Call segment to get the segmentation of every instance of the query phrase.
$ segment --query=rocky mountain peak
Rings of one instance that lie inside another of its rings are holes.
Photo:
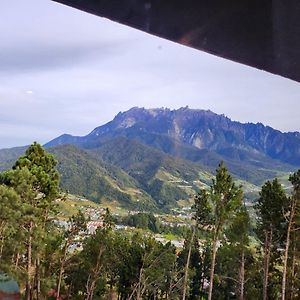
[[[192,109],[187,106],[178,109],[158,108],[153,108],[149,109],[136,107],[131,108],[127,111],[118,113],[112,121],[102,126],[96,128],[88,135],[81,138],[69,136],[57,138],[56,143],[62,144],[64,139],[69,143],[84,145],[89,145],[89,147],[94,147],[104,139],[122,136],[132,139],[136,139],[148,145],[164,149],[168,152],[177,151],[171,148],[172,143],[176,143],[193,146],[197,149],[203,149],[212,150],[222,155],[230,155],[240,150],[240,155],[249,156],[259,153],[264,156],[279,160],[285,163],[300,165],[300,133],[283,133],[261,123],[242,123],[232,120],[223,114],[219,115],[209,110]],[[171,139],[174,141],[170,144]]]

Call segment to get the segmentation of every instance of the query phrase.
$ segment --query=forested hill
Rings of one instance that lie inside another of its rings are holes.
[[[127,209],[146,210],[167,210],[177,206],[177,201],[181,200],[190,201],[200,188],[210,183],[212,175],[200,166],[184,160],[167,155],[163,152],[125,138],[118,138],[110,141],[95,149],[86,150],[78,148],[72,145],[64,145],[48,148],[49,152],[53,154],[58,162],[57,167],[61,177],[61,186],[63,190],[78,195],[83,196],[93,201],[122,207]],[[3,158],[0,162],[3,166],[2,170],[10,168],[21,153],[16,149],[12,149],[7,162]],[[0,150],[0,159],[5,154],[8,150]]]
[[[15,162],[19,156],[23,155],[28,146],[25,146],[21,147],[17,147],[5,149],[0,149],[0,171],[2,171],[11,168],[11,167]]]
[[[87,152],[70,145],[63,145],[54,148],[50,148],[49,152],[53,154],[58,162],[57,168],[61,177],[61,186],[64,190],[74,194],[83,196],[95,202],[108,203],[125,207],[129,209],[136,209],[137,205],[141,209],[152,210],[157,208],[156,203],[149,194],[139,187],[139,183],[135,179],[119,168],[103,161],[99,159],[95,159]]]

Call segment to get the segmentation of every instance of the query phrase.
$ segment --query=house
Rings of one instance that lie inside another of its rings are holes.
[[[103,227],[103,221],[101,220],[99,221],[89,221],[87,224],[87,230],[88,234],[95,234],[98,227],[99,228]]]
[[[7,300],[19,300],[21,299],[19,287],[17,282],[4,273],[0,273],[0,299]]]

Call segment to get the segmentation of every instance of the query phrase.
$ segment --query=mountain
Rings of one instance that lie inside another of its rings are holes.
[[[64,144],[72,144],[85,149],[94,149],[99,147],[114,138],[122,136],[161,150],[168,154],[198,163],[213,172],[220,160],[224,160],[231,172],[237,177],[251,182],[255,184],[260,184],[265,180],[276,176],[278,170],[286,172],[296,169],[300,164],[300,136],[299,132],[289,133],[283,133],[268,126],[250,123],[245,124],[234,121],[223,115],[218,115],[210,111],[181,108],[177,110],[163,109],[148,109],[135,107],[125,112],[120,113],[110,122],[94,129],[91,133],[83,137],[77,137],[69,135],[62,135],[45,145],[50,146]]]
[[[167,210],[179,204],[185,204],[196,194],[199,189],[211,183],[212,174],[222,159],[226,165],[239,183],[243,185],[247,198],[251,200],[256,197],[260,185],[266,180],[279,176],[285,179],[287,172],[294,171],[300,163],[300,133],[284,133],[261,124],[244,124],[231,120],[223,115],[218,115],[210,111],[182,108],[177,110],[163,109],[147,109],[135,107],[126,112],[120,113],[110,122],[93,130],[90,134],[82,137],[65,134],[51,141],[45,145],[58,161],[58,169],[61,174],[61,187],[73,194],[81,195],[96,202],[113,203],[124,208],[135,209]],[[17,158],[25,151],[26,147],[0,150],[0,171],[9,168]]]
[[[12,167],[18,157],[24,154],[28,146],[25,146],[21,147],[17,147],[5,149],[0,149],[0,171],[2,171],[7,170],[7,169]]]

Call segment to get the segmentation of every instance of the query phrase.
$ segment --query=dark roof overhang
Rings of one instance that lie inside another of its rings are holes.
[[[116,21],[155,35],[222,57],[295,80],[300,82],[300,0],[294,0],[205,0],[53,0],[90,13]]]

